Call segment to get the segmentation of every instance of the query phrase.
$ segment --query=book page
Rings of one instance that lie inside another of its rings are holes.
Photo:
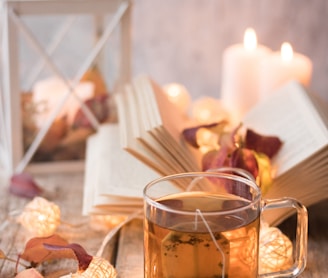
[[[126,143],[121,146],[127,151],[161,175],[166,175],[174,173],[177,171],[183,171],[183,168],[179,168],[179,161],[160,143],[165,138],[161,138],[158,142],[147,130],[147,122],[152,116],[147,114],[148,109],[146,109],[145,104],[146,102],[139,98],[143,95],[139,95],[133,87],[127,87],[127,90],[116,96],[119,114],[119,123],[120,129],[123,129],[122,135],[128,138],[121,141]],[[121,114],[125,114],[123,118]]]
[[[115,95],[115,99],[117,107],[118,112],[119,124],[120,136],[121,148],[122,148],[157,172],[163,175],[164,171],[161,163],[158,160],[154,159],[154,154],[143,144],[138,140],[135,139],[141,136],[141,125],[143,125],[141,121],[139,111],[137,111],[134,98],[135,94],[132,87],[127,86],[125,91]]]
[[[184,172],[188,170],[200,170],[195,160],[187,148],[180,143],[181,139],[182,130],[186,125],[187,121],[174,105],[170,102],[161,88],[144,75],[134,79],[133,86],[133,93],[128,95],[130,100],[135,97],[133,102],[135,107],[131,107],[130,110],[134,110],[134,117],[140,116],[139,125],[139,136],[135,135],[132,139],[137,139],[154,155],[154,161],[162,163],[163,172],[167,175],[179,172]]]
[[[201,169],[200,164],[200,153],[195,151],[193,152],[185,145],[182,139],[182,133],[184,129],[194,124],[187,116],[182,114],[178,108],[173,104],[169,100],[162,88],[149,78],[142,76],[135,80],[136,87],[136,92],[139,98],[144,101],[138,104],[147,103],[147,117],[150,122],[148,127],[148,131],[158,142],[158,144],[165,148],[170,156],[182,167],[173,172],[182,171],[198,171]]]
[[[106,205],[113,206],[117,206],[122,195],[122,204],[128,204],[134,206],[136,202],[135,198],[142,199],[143,189],[149,182],[160,176],[140,161],[121,148],[119,134],[119,128],[117,124],[104,124],[99,128],[98,132],[89,138],[87,143],[88,145],[86,161],[86,167],[84,191],[84,199],[83,210],[84,214],[90,213],[96,205],[102,206]],[[111,205],[110,201],[115,201]],[[137,203],[139,204],[139,199]]]
[[[142,197],[143,189],[146,185],[148,183],[159,176],[158,174],[121,148],[119,137],[119,128],[117,124],[108,124],[101,126],[99,131],[98,144],[102,146],[100,156],[98,157],[101,174],[99,178],[98,195],[102,195],[104,194],[134,197]]]
[[[97,167],[98,163],[98,155],[100,150],[99,147],[100,147],[97,143],[97,134],[92,134],[94,135],[89,136],[87,141],[86,152],[85,171],[84,180],[83,203],[82,211],[83,215],[87,215],[92,209],[96,195],[96,193],[94,189],[94,185],[97,184],[97,180],[99,176],[99,171],[98,173],[99,168]]]
[[[273,164],[277,170],[277,176],[281,175],[296,165],[322,149],[328,144],[328,131],[325,124],[307,94],[304,88],[299,84],[295,82],[291,82],[279,90],[269,98],[255,106],[244,118],[243,122],[246,127],[264,135],[270,135],[277,136],[283,141],[283,145],[277,155],[273,160]]]

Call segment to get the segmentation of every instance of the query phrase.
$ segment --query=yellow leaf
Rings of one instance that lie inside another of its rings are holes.
[[[7,257],[4,252],[0,249],[0,259],[6,259]]]

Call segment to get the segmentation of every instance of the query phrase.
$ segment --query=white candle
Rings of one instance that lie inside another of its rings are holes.
[[[63,97],[65,96],[69,89],[67,87],[64,81],[55,77],[51,77],[46,79],[36,82],[33,88],[33,101],[37,107],[38,111],[35,118],[36,124],[40,129],[44,123]],[[57,118],[67,116],[67,120],[69,124],[72,124],[75,114],[80,106],[77,100],[71,95],[66,102],[63,107]],[[94,93],[94,84],[91,82],[82,82],[77,85],[75,89],[75,93],[79,96],[82,101],[84,101],[92,97]]]
[[[289,81],[294,80],[298,81],[303,85],[307,87],[311,83],[312,69],[312,64],[311,60],[307,57],[299,53],[294,53],[292,47],[289,43],[283,43],[280,52],[275,52],[271,55],[262,61],[261,67],[260,88],[260,92],[261,98],[264,98],[271,94],[272,92]]]
[[[256,35],[253,29],[247,29],[244,38],[244,44],[237,44],[229,47],[223,52],[222,80],[221,97],[224,104],[234,117],[236,121],[239,121],[243,114],[248,110],[258,101],[259,95],[258,89],[259,87],[259,68],[260,62],[272,51],[268,48],[257,44],[257,40]]]

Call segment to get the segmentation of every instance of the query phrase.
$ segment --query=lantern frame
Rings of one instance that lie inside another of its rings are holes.
[[[21,106],[21,94],[18,35],[20,31],[29,41],[47,65],[54,73],[65,81],[64,77],[53,62],[46,49],[40,45],[23,21],[24,16],[65,15],[89,15],[93,16],[96,27],[94,46],[77,73],[74,80],[79,80],[92,63],[100,61],[98,55],[114,30],[120,27],[120,47],[117,87],[131,81],[131,24],[132,0],[7,0],[0,2],[1,19],[1,60],[0,101],[0,166],[10,173],[15,173],[24,171],[41,172],[83,170],[84,161],[69,161],[37,163],[30,163],[33,155],[55,119],[56,114],[65,103],[66,99],[61,102],[54,113],[40,130],[28,150],[24,153],[23,146],[22,115]],[[79,98],[75,96],[83,111],[95,129],[100,125],[92,113]],[[101,20],[105,15],[111,15],[111,20],[107,23]],[[72,88],[68,88],[67,97],[74,94],[74,84]]]

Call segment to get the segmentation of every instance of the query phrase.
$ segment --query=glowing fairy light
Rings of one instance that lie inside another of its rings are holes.
[[[83,271],[78,271],[78,272],[63,276],[60,278],[91,278],[89,277],[96,278],[116,278],[117,276],[117,272],[115,269],[106,259],[99,257],[94,256],[87,269]]]
[[[260,237],[259,252],[259,270],[260,274],[265,273],[280,271],[289,268],[293,263],[293,246],[289,238],[281,232],[278,228],[274,227],[269,227],[265,223],[261,227]]]
[[[18,218],[18,222],[25,228],[33,234],[37,236],[48,236],[54,233],[60,223],[60,210],[58,206],[54,203],[50,202],[42,197],[36,197],[24,207],[23,211]]]

